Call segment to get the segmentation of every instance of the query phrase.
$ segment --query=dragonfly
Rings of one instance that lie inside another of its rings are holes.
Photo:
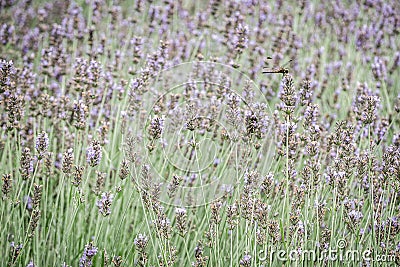
[[[289,69],[285,68],[285,66],[291,62],[292,62],[292,59],[290,59],[290,60],[283,65],[284,66],[271,68],[265,67],[263,69],[263,73],[280,73],[285,74],[289,73]],[[272,59],[271,57],[267,57],[267,59]]]

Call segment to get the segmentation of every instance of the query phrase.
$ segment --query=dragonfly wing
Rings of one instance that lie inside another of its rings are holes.
[[[263,73],[276,73],[280,71],[277,69],[267,68],[263,68]]]

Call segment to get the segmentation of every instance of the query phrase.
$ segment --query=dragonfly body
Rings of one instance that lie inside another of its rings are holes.
[[[279,73],[286,74],[290,71],[288,69],[280,67],[281,68],[265,68],[263,69],[263,73]]]
[[[289,69],[282,67],[278,67],[270,68],[264,67],[263,69],[263,73],[276,73],[287,74],[289,73]],[[291,60],[290,60],[283,66],[285,66],[291,62],[293,61]],[[270,57],[266,58],[269,59],[273,59]]]

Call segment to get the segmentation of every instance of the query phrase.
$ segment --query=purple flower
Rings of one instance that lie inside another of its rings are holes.
[[[92,245],[94,244],[90,243],[86,245],[82,256],[79,261],[79,267],[87,267],[92,266],[92,261],[93,257],[97,254],[98,250],[98,248]]]
[[[379,57],[375,57],[374,59],[374,63],[372,63],[372,69],[373,75],[376,80],[386,79],[387,75],[387,70],[385,62]]]
[[[24,245],[20,244],[16,246],[15,243],[16,242],[11,242],[10,245],[11,248],[20,250],[20,248],[21,250],[23,246]]]
[[[26,209],[30,211],[33,209],[32,199],[28,196],[24,196],[24,200]]]
[[[239,53],[237,54],[241,54],[246,47],[247,49],[248,43],[248,38],[249,30],[247,26],[241,23],[237,26],[236,30],[236,34],[233,39],[236,51]]]
[[[26,267],[35,267],[35,265],[33,261],[30,261]]]
[[[304,223],[300,220],[299,219],[298,226],[298,231],[299,233],[304,234],[305,232],[305,228]]]
[[[43,131],[43,132],[39,134],[36,140],[36,144],[35,147],[36,149],[39,153],[39,158],[42,158],[47,151],[49,146],[49,139],[47,133]]]
[[[87,161],[91,167],[95,167],[96,166],[100,163],[102,156],[102,152],[100,144],[97,140],[93,140],[95,141],[92,141],[88,149],[87,150]]]
[[[144,251],[148,243],[148,238],[145,234],[141,234],[139,233],[134,240],[134,244],[139,251]]]
[[[348,215],[352,222],[357,223],[359,223],[363,217],[363,215],[360,211],[352,210],[348,213]]]
[[[12,85],[11,83],[16,73],[16,68],[15,70],[13,62],[12,60],[8,61],[1,59],[0,62],[0,86],[3,87],[9,87]],[[2,88],[1,87],[0,92],[4,89]],[[1,35],[0,36],[1,39]]]
[[[157,117],[152,119],[148,129],[148,132],[152,140],[159,139],[161,136],[163,131],[164,125],[164,120],[161,118]]]
[[[251,266],[251,259],[252,257],[248,254],[246,253],[240,261],[240,263],[239,261],[240,266],[247,267]]]
[[[97,201],[97,206],[99,210],[99,212],[104,216],[109,216],[107,215],[111,214],[111,207],[110,209],[113,199],[113,194],[112,194],[108,192],[104,192],[103,194],[102,192],[102,197],[101,199]]]
[[[13,25],[3,24],[0,28],[0,42],[4,45],[6,45],[12,38],[13,33],[15,29]]]

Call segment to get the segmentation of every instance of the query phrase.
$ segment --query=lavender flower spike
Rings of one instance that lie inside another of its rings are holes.
[[[49,139],[47,133],[43,131],[43,132],[39,134],[36,140],[36,143],[35,147],[39,154],[39,158],[43,158],[44,154],[47,152],[49,145]]]
[[[91,167],[93,167],[97,166],[100,162],[102,157],[102,153],[100,144],[97,140],[93,140],[95,141],[92,141],[88,149],[87,150],[87,161]]]
[[[94,244],[90,243],[86,245],[82,256],[79,261],[79,267],[88,267],[92,266],[92,262],[93,258],[97,253],[98,252],[98,248],[92,245]]]
[[[97,201],[97,207],[99,208],[99,212],[104,216],[107,216],[111,214],[111,207],[110,209],[113,199],[113,194],[112,194],[108,192],[104,192],[103,194],[102,192],[102,197],[101,199]]]

